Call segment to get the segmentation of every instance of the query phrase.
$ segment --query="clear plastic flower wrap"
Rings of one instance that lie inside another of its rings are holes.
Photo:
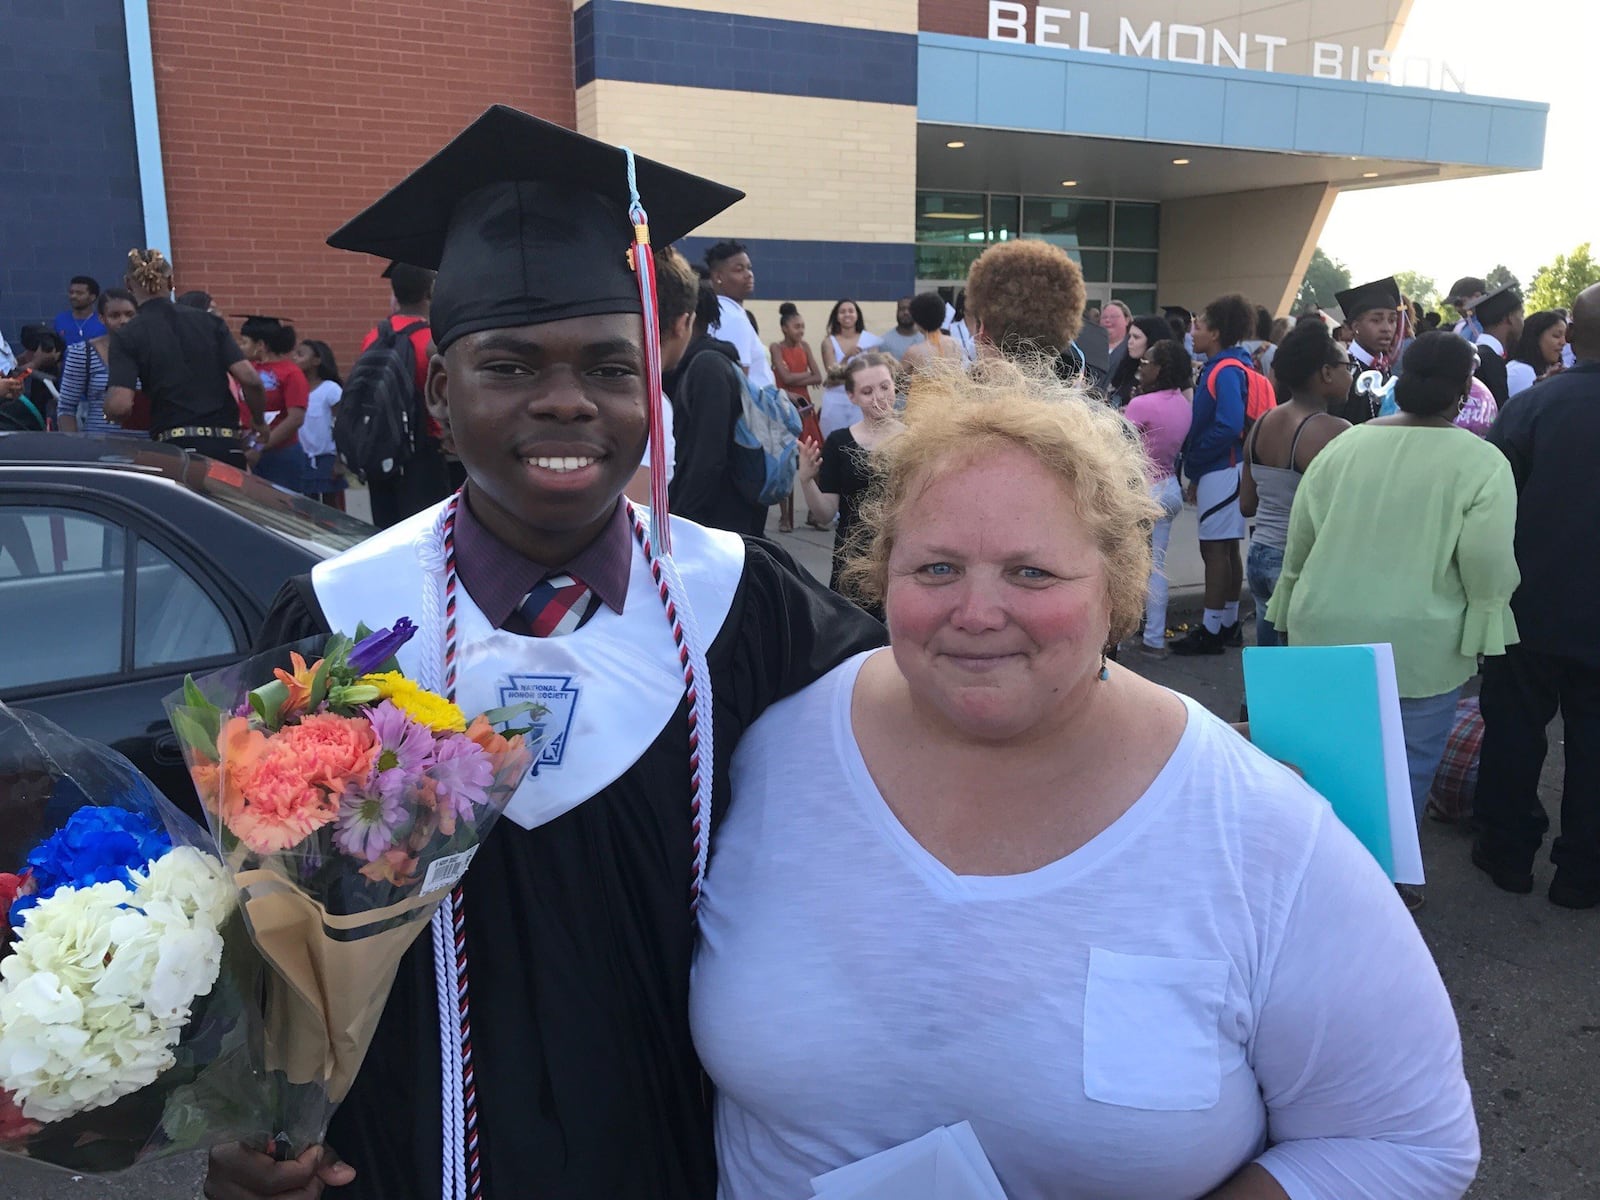
[[[455,883],[534,761],[533,706],[519,705],[467,718],[453,703],[400,674],[393,656],[415,630],[403,619],[394,629],[321,638],[281,648],[184,685],[166,704],[250,936],[267,966],[260,1004],[261,1036],[251,1046],[256,1076],[267,1102],[249,1139],[288,1156],[322,1140],[333,1111],[349,1090],[373,1036],[401,959]]]
[[[105,746],[79,739],[35,714],[0,705],[0,1151],[78,1171],[99,1172],[241,1136],[249,1129],[251,1015],[263,968],[237,914],[233,887],[207,833],[174,807],[125,758]]]

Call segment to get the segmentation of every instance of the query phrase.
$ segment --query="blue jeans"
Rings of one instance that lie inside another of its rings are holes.
[[[1415,815],[1420,824],[1432,782],[1438,770],[1453,726],[1461,688],[1446,693],[1422,698],[1401,698],[1400,705],[1410,783]]]
[[[1183,504],[1181,487],[1175,477],[1170,476],[1149,488],[1152,499],[1162,506],[1162,515],[1152,528],[1152,569],[1147,590],[1145,627],[1143,637],[1146,646],[1156,649],[1164,648],[1169,592],[1165,563],[1173,521]]]
[[[1283,567],[1283,549],[1253,541],[1249,549],[1246,564],[1246,575],[1248,586],[1254,601],[1257,646],[1282,646],[1282,640],[1274,627],[1267,619],[1266,611]]]

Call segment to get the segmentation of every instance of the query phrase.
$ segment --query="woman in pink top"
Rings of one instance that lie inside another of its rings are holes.
[[[1145,621],[1141,650],[1150,656],[1166,656],[1166,626],[1168,587],[1163,565],[1174,518],[1182,507],[1182,491],[1174,472],[1175,459],[1190,429],[1191,405],[1185,393],[1193,384],[1193,363],[1182,343],[1167,340],[1149,344],[1139,362],[1136,374],[1138,392],[1122,412],[1125,418],[1139,430],[1148,466],[1151,495],[1162,508],[1162,515],[1152,530],[1152,569],[1147,592]]]

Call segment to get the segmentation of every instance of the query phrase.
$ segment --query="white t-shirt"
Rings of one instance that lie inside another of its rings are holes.
[[[739,359],[752,383],[758,388],[775,386],[775,376],[771,366],[769,352],[752,325],[742,305],[729,297],[718,296],[720,314],[718,322],[710,327],[709,331],[712,336],[732,344],[737,350]]]
[[[315,457],[336,452],[333,436],[333,407],[338,404],[342,395],[342,387],[330,380],[322,380],[309,392],[306,412],[299,433],[299,445],[308,456]]]
[[[1534,368],[1530,365],[1518,359],[1512,359],[1506,363],[1507,373],[1508,396],[1515,396],[1533,385],[1537,379]]]
[[[1321,798],[1190,700],[1183,739],[1151,787],[1123,816],[1079,850],[1034,872],[1004,877],[956,876],[912,838],[883,801],[864,764],[848,718],[861,655],[771,709],[746,732],[732,760],[732,803],[717,834],[700,910],[700,942],[690,1001],[695,1046],[718,1089],[715,1118],[722,1200],[806,1200],[809,1178],[964,1119],[970,1121],[1011,1200],[1183,1200],[1204,1195],[1256,1158],[1295,1200],[1458,1199],[1474,1177],[1479,1144],[1454,1015],[1431,956],[1389,881]]]

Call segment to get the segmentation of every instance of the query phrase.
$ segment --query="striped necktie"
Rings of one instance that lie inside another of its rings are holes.
[[[518,610],[527,622],[532,636],[539,637],[561,636],[580,629],[598,610],[603,601],[581,579],[569,574],[556,574],[548,577],[534,588],[520,604]]]

